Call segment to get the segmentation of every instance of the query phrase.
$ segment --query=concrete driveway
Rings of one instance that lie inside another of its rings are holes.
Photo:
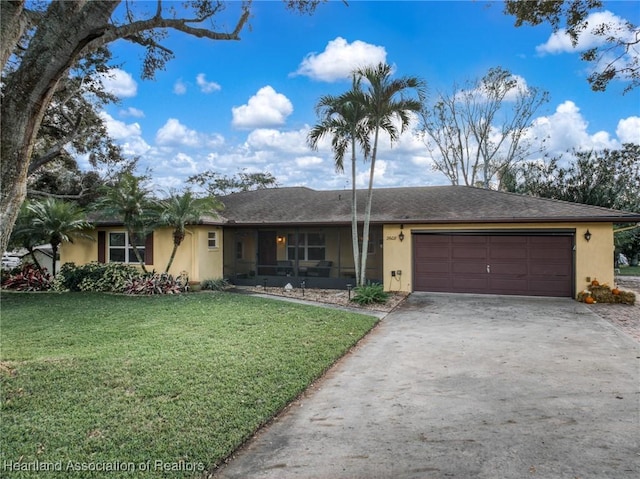
[[[214,477],[225,478],[321,479],[430,478],[616,478],[640,478],[640,375],[639,344],[571,299],[508,297],[414,293],[304,396],[250,442]]]

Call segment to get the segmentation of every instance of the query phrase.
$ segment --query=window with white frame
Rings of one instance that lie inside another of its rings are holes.
[[[209,231],[208,234],[208,248],[210,249],[214,249],[218,248],[217,236],[217,232],[215,231]]]
[[[129,234],[126,232],[110,232],[108,236],[108,262],[125,263],[139,263],[129,239]],[[144,263],[145,257],[145,239],[143,235],[139,235],[135,234],[132,239],[141,257]]]
[[[320,261],[325,259],[325,252],[326,248],[325,243],[325,235],[322,233],[300,233],[297,235],[298,241],[296,245],[296,234],[289,234],[287,242],[287,260],[296,260],[296,250],[297,248],[298,255],[297,259],[301,261]]]

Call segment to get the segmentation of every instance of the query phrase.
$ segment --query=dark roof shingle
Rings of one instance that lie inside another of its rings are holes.
[[[464,186],[432,186],[426,187],[383,188],[374,190],[371,219],[373,223],[431,223],[546,222],[575,221],[640,222],[640,213],[631,213],[599,207]],[[303,187],[287,187],[235,193],[221,198],[225,208],[216,222],[250,225],[269,224],[313,224],[350,223],[351,213],[351,190],[314,190]],[[363,218],[367,190],[358,190],[358,199],[359,220]]]

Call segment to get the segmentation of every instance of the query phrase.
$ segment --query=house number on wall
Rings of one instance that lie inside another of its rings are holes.
[[[393,235],[388,235],[386,238],[386,240],[396,240],[397,236]]]

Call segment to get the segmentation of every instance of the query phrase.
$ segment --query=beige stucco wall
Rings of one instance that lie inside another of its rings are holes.
[[[221,227],[198,225],[187,228],[187,234],[177,251],[169,273],[173,275],[178,275],[184,271],[188,273],[190,281],[197,282],[205,279],[222,277],[222,264],[223,250],[222,231]],[[95,230],[90,233],[95,240],[77,240],[74,244],[66,243],[60,248],[61,264],[72,262],[78,265],[98,261],[98,246],[97,237],[99,233]],[[169,260],[173,247],[172,228],[161,228],[154,231],[154,246],[153,263],[146,265],[148,271],[164,272]],[[208,248],[208,234],[211,230],[217,232],[217,248]],[[123,231],[123,227],[109,227],[98,229],[107,232]]]
[[[586,223],[582,224],[568,223],[528,224],[487,224],[477,225],[455,225],[435,226],[415,224],[405,224],[402,230],[405,236],[403,241],[399,241],[400,225],[385,225],[383,229],[384,279],[385,290],[413,292],[412,279],[412,230],[425,231],[436,231],[477,230],[481,231],[510,229],[527,230],[551,230],[555,229],[562,230],[575,229],[576,235],[575,270],[576,275],[574,296],[588,286],[587,278],[593,279],[597,278],[600,283],[614,284],[614,273],[613,254],[614,250],[613,229],[611,223]],[[583,236],[588,229],[592,235],[591,239],[588,243]],[[402,271],[401,275],[391,276],[391,270]]]
[[[93,240],[83,238],[74,240],[74,243],[63,242],[60,246],[59,250],[60,258],[60,264],[63,265],[66,263],[74,263],[77,265],[81,265],[89,263],[98,259],[98,252],[97,231],[94,230],[86,233],[91,236]]]

